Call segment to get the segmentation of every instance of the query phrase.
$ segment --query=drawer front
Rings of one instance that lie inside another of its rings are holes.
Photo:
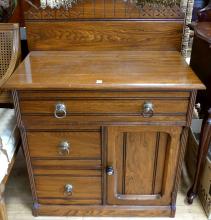
[[[171,114],[186,113],[188,105],[188,100],[182,100],[184,99],[176,100],[171,100],[173,99],[165,100],[141,99],[140,100],[132,99],[109,99],[111,100],[103,99],[98,99],[94,100],[90,99],[85,99],[83,100],[80,99],[76,100],[65,100],[61,101],[57,100],[52,100],[28,101],[30,100],[20,102],[20,106],[22,114],[40,114],[55,115],[56,107],[59,103],[64,105],[67,116],[82,115],[112,115],[116,114],[123,115],[142,115],[144,110],[145,103],[152,103],[154,114]]]
[[[100,132],[91,132],[93,131],[85,132],[76,132],[27,132],[27,137],[30,155],[32,157],[48,157],[63,158],[61,157],[72,159],[101,159],[101,137]]]
[[[84,126],[89,125],[91,126],[100,125],[107,123],[120,123],[128,122],[132,123],[153,122],[170,122],[179,124],[182,126],[186,125],[188,107],[190,96],[190,92],[175,92],[163,91],[152,92],[154,91],[136,92],[124,91],[120,92],[114,91],[110,92],[106,91],[102,92],[92,91],[78,91],[48,92],[37,91],[35,92],[25,92],[21,91],[19,94],[20,106],[23,122],[26,129],[42,129],[40,128],[51,129],[56,128],[65,129],[69,126],[83,125]],[[152,112],[154,114],[145,114],[147,104],[151,104]]]
[[[52,176],[35,176],[35,184],[37,196],[40,203],[44,203],[61,204],[101,204],[102,202],[101,177],[91,176],[93,177],[88,177],[66,176],[56,176],[50,175]]]

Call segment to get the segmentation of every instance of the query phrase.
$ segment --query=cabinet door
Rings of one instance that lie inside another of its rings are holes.
[[[169,205],[171,202],[171,196],[175,179],[180,146],[180,136],[182,129],[181,127],[155,126],[112,126],[107,128],[107,133],[106,137],[107,141],[106,177],[107,181],[107,203],[115,205]]]

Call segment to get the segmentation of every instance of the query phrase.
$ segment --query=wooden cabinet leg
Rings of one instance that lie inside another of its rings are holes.
[[[0,186],[0,220],[6,220],[8,219],[7,216],[6,208],[4,198],[3,194],[4,196],[4,186],[2,183]]]
[[[197,165],[195,173],[194,180],[192,187],[189,190],[187,194],[187,202],[190,204],[192,204],[194,199],[195,198],[197,194],[198,186],[201,174],[204,167],[205,159],[207,155],[208,150],[211,139],[211,108],[210,108],[207,115],[204,119],[202,125],[200,137],[198,153],[197,160]]]

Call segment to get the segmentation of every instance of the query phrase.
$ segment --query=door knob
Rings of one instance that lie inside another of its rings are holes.
[[[112,166],[108,166],[106,169],[107,176],[108,174],[109,176],[114,175],[114,170]]]

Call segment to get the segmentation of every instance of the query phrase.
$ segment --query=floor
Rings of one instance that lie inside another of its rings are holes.
[[[20,150],[14,168],[10,176],[7,186],[5,195],[9,220],[69,220],[121,220],[137,220],[142,218],[125,218],[118,217],[114,218],[110,217],[111,218],[105,217],[100,218],[98,217],[39,217],[33,217],[31,213],[32,200],[30,191],[25,162],[21,150]],[[184,201],[187,188],[184,180],[183,180],[178,194],[177,201],[177,208],[175,220],[206,220],[207,218],[199,201],[196,199],[192,205],[187,205]],[[171,219],[173,218],[143,218],[145,220],[152,220]]]

